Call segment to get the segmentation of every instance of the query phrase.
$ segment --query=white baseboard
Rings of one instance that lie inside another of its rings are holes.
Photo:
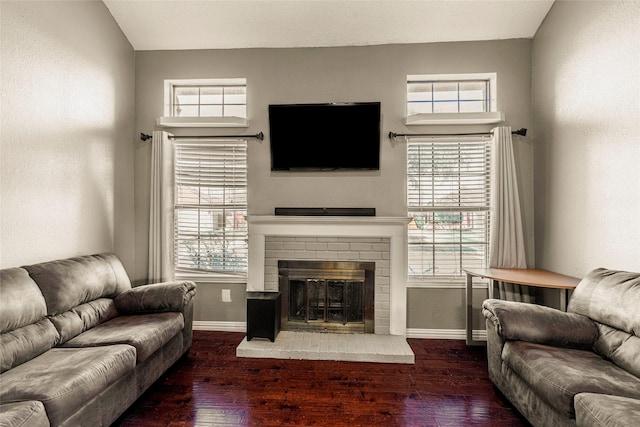
[[[193,321],[193,330],[212,331],[237,332],[246,332],[246,322],[219,321]]]
[[[466,331],[463,329],[427,329],[407,328],[407,338],[430,339],[445,339],[466,340]],[[486,330],[474,330],[471,337],[475,340],[486,340]]]
[[[462,329],[427,329],[407,328],[406,338],[429,339],[443,339],[466,340],[466,332]],[[239,332],[246,333],[246,322],[218,321],[193,321],[193,330],[210,331]],[[486,340],[486,330],[473,330],[473,340]]]

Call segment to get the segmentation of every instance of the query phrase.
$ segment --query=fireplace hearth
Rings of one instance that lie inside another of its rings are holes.
[[[281,321],[282,330],[339,333],[374,333],[374,318],[375,262],[280,260],[278,264],[279,287],[282,294]]]

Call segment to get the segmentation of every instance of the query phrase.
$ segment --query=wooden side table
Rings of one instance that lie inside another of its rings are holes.
[[[281,292],[249,292],[247,295],[247,342],[254,338],[266,338],[273,342],[280,331],[281,323],[280,313],[281,313]]]

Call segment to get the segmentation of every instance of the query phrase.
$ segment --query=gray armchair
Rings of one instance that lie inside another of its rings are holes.
[[[496,386],[534,426],[612,425],[601,420],[616,419],[619,425],[640,425],[640,283],[640,274],[602,269],[597,269],[588,274],[580,283],[572,295],[567,312],[537,305],[491,299],[484,301],[483,308],[487,329],[487,349],[489,376]],[[616,406],[609,403],[612,398],[616,399]]]

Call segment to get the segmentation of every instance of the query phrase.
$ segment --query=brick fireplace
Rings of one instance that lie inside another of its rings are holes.
[[[278,265],[278,261],[323,261],[338,262],[345,261],[371,263],[375,264],[374,315],[374,334],[406,335],[406,227],[409,220],[404,217],[375,217],[311,216],[249,216],[249,277],[247,291],[254,292],[284,291],[280,287]]]

